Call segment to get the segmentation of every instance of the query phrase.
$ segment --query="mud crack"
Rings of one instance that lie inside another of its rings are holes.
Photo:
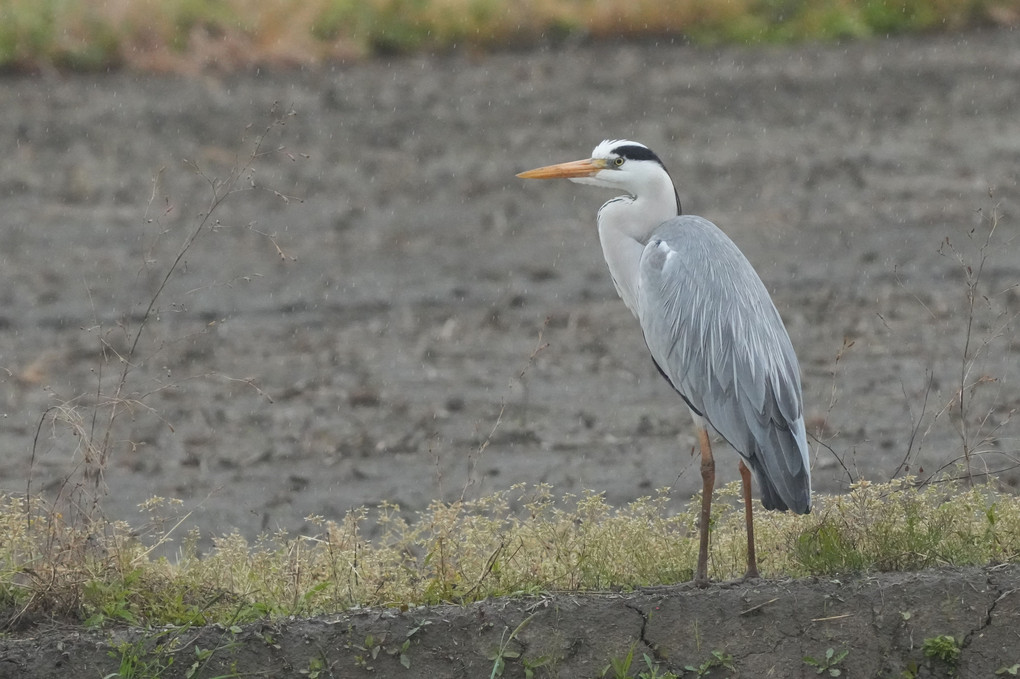
[[[1015,594],[1018,590],[1018,588],[1005,589],[1000,586],[992,585],[997,596],[990,604],[987,608],[983,619],[980,625],[969,631],[961,642],[961,648],[967,648],[975,635],[979,635],[992,626],[994,613],[999,603],[1009,596]]]
[[[636,605],[627,603],[626,607],[636,612],[641,618],[641,625],[638,639],[643,646],[649,651],[652,658],[663,663],[668,659],[660,654],[658,645],[650,641],[647,637],[647,631],[649,622],[651,616]]]

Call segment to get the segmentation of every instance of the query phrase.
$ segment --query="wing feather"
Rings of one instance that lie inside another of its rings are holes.
[[[782,320],[755,270],[731,240],[709,221],[692,215],[673,218],[656,229],[643,251],[639,267],[637,313],[649,349],[657,365],[676,390],[746,459],[758,478],[765,508],[792,509],[802,514],[810,510],[810,477],[798,362]]]

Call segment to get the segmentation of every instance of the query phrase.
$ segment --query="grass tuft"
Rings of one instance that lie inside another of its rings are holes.
[[[152,546],[134,537],[128,524],[111,523],[105,533],[85,536],[37,502],[0,497],[0,596],[9,621],[34,613],[65,615],[97,626],[111,622],[156,625],[234,624],[267,616],[310,615],[367,606],[411,607],[442,602],[463,603],[496,596],[531,594],[552,590],[607,590],[681,582],[690,579],[696,562],[698,497],[693,498],[686,512],[667,515],[665,490],[622,507],[611,507],[599,493],[558,497],[549,486],[519,487],[476,500],[434,503],[409,521],[391,504],[353,510],[338,522],[310,517],[319,530],[315,535],[266,534],[251,543],[236,533],[216,538],[211,552],[199,555],[197,533],[184,535],[176,559],[151,558]],[[1016,562],[1020,553],[1020,498],[983,485],[915,486],[910,478],[879,484],[860,483],[846,496],[816,498],[816,512],[808,516],[757,511],[759,566],[764,577],[791,577]],[[721,580],[739,577],[745,564],[743,522],[736,483],[723,487],[714,506],[710,576]],[[382,527],[382,537],[368,541],[363,534],[370,523]],[[166,544],[173,534],[150,535],[148,543]]]

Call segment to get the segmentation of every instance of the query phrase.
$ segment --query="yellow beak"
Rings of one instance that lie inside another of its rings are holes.
[[[540,179],[582,177],[592,176],[606,167],[606,161],[602,159],[583,159],[539,168],[520,173],[515,176],[522,178]]]

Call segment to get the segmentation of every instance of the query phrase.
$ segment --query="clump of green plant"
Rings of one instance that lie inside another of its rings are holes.
[[[838,677],[842,675],[842,669],[837,666],[846,658],[849,653],[849,649],[844,649],[838,652],[829,647],[822,658],[818,659],[811,656],[804,656],[802,661],[806,664],[814,667],[819,675],[826,673],[831,677]]]
[[[543,668],[548,668],[554,664],[554,658],[547,655],[543,655],[535,658],[531,658],[522,656],[520,662],[525,674],[525,679],[533,679],[536,675],[536,670]]]
[[[1015,558],[996,546],[1006,531],[1015,529],[1017,519],[1007,507],[1014,502],[1008,495],[1002,495],[990,485],[979,485],[970,488],[920,485],[911,476],[876,486],[865,482],[855,484],[847,495],[829,499],[819,513],[817,522],[796,536],[793,546],[794,559],[809,572],[825,574],[866,570],[915,570],[939,564],[981,564]]]
[[[948,669],[950,673],[954,672],[961,650],[959,643],[956,638],[950,635],[938,635],[940,636],[931,637],[924,639],[922,646],[922,650],[925,656],[930,659],[944,664]]]
[[[641,654],[645,666],[644,669],[639,669],[636,674],[632,674],[636,644],[637,642],[631,644],[626,655],[621,658],[612,657],[610,663],[603,671],[601,676],[610,679],[679,679],[679,675],[671,671],[664,671],[660,669],[660,664],[646,653]]]
[[[163,676],[170,672],[176,660],[188,646],[184,638],[190,627],[186,625],[153,631],[134,642],[123,641],[107,654],[118,661],[118,671],[107,675],[102,679],[152,679]],[[232,624],[224,632],[224,641],[213,648],[202,648],[197,645],[193,646],[193,659],[183,675],[186,679],[198,676],[198,672],[210,662],[215,654],[236,646],[236,636],[241,633],[241,628]]]
[[[733,662],[733,656],[720,650],[713,650],[708,658],[698,665],[687,665],[683,668],[688,672],[693,672],[698,677],[706,677],[713,669],[720,668],[736,671]]]
[[[504,671],[507,660],[515,660],[521,658],[521,653],[510,647],[520,633],[530,622],[536,614],[532,613],[519,623],[512,632],[506,627],[501,637],[499,646],[493,651],[489,658],[493,663],[490,679],[494,679],[502,676]]]
[[[173,656],[165,652],[162,643],[158,642],[154,644],[155,648],[150,651],[145,640],[141,640],[133,643],[122,642],[113,650],[108,653],[111,658],[117,659],[119,663],[117,672],[106,675],[103,679],[111,679],[115,678],[132,679],[144,677],[159,677],[173,665]],[[157,634],[153,636],[158,639],[165,635]]]

